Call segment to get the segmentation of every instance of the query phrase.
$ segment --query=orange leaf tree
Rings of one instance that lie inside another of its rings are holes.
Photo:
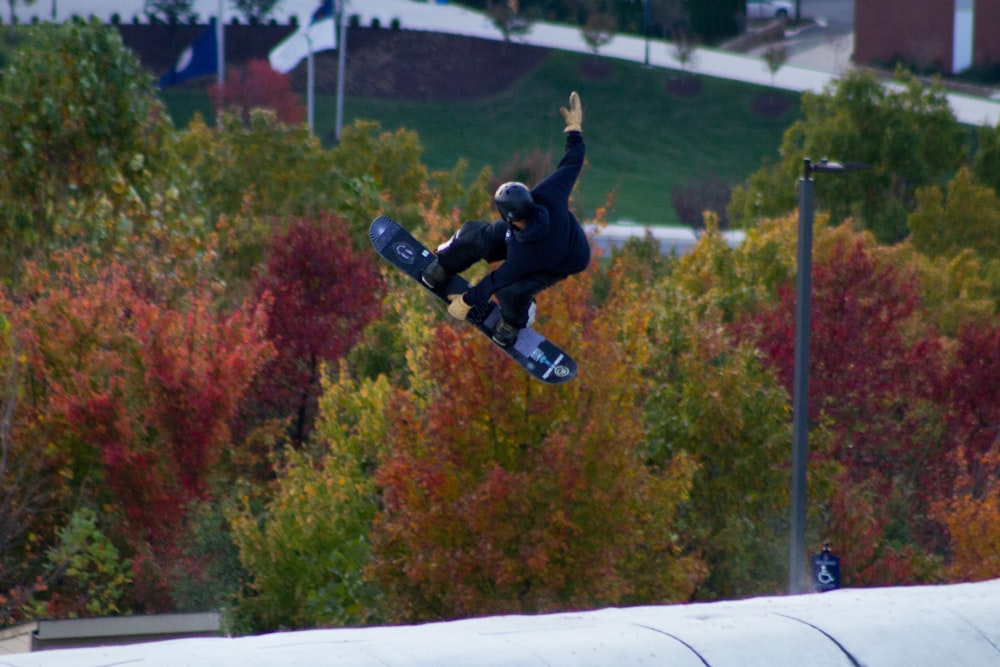
[[[955,488],[950,497],[937,502],[934,507],[934,516],[946,526],[950,537],[950,556],[946,570],[950,581],[974,581],[995,578],[1000,574],[1000,455],[995,449],[980,459],[975,467],[983,476],[978,482],[967,466],[967,453],[960,449],[956,462],[959,469]]]
[[[392,417],[389,452],[377,473],[385,504],[371,531],[374,554],[369,576],[383,585],[395,620],[416,620],[493,613],[542,611],[621,602],[685,599],[701,574],[699,561],[684,556],[671,535],[675,509],[685,499],[692,470],[686,465],[671,466],[660,479],[650,473],[640,455],[642,436],[635,368],[612,337],[620,312],[590,310],[588,277],[574,277],[539,295],[540,327],[576,355],[582,365],[580,375],[566,386],[552,387],[538,383],[501,355],[478,333],[460,324],[436,324],[418,371],[427,377],[412,391],[401,391],[388,409]]]

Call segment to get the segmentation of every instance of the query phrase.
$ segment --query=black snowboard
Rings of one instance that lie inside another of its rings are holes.
[[[407,231],[388,217],[380,216],[370,224],[370,236],[373,246],[380,255],[408,275],[431,294],[448,304],[447,294],[460,294],[468,291],[469,283],[459,275],[455,275],[444,289],[436,291],[427,287],[420,279],[423,269],[434,259],[434,255]],[[577,370],[577,364],[569,355],[532,328],[521,329],[515,343],[508,347],[496,346],[526,369],[535,378],[545,383],[561,384],[573,378]],[[473,308],[467,319],[491,340],[496,325],[500,319],[500,307],[491,300],[486,304]]]

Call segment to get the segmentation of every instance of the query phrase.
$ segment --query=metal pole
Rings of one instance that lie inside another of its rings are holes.
[[[793,435],[789,562],[789,594],[798,594],[807,591],[805,541],[806,523],[809,347],[813,213],[813,182],[810,160],[805,158],[803,176],[799,182],[799,209],[795,325],[794,375],[793,384]]]
[[[314,131],[314,55],[312,47],[312,42],[308,35],[308,30],[306,36],[308,47],[307,72],[307,123],[311,132]]]
[[[344,15],[344,6],[347,0],[339,0],[337,8],[337,18],[335,22],[335,29],[339,28],[339,37],[337,41],[338,55],[338,67],[335,134],[336,141],[340,141],[343,122],[343,111],[346,57],[347,41],[347,27]]]
[[[219,0],[218,5],[218,15],[216,27],[217,55],[217,80],[221,96],[225,81],[225,59],[224,36],[224,0]],[[221,108],[221,99],[220,101],[220,110]]]

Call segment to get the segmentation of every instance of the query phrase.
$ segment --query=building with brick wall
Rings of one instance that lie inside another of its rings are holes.
[[[911,0],[855,0],[855,62],[859,64],[885,64],[899,60],[921,70],[936,70],[948,74],[958,73],[971,67],[1000,64],[1000,0],[926,0],[916,3]]]

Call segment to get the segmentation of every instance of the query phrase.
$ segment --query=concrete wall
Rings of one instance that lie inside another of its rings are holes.
[[[90,646],[102,646],[138,643],[188,637],[221,636],[222,630],[220,612],[199,612],[170,614],[31,621],[0,630],[0,655]],[[6,665],[5,661],[0,660],[0,667]]]

